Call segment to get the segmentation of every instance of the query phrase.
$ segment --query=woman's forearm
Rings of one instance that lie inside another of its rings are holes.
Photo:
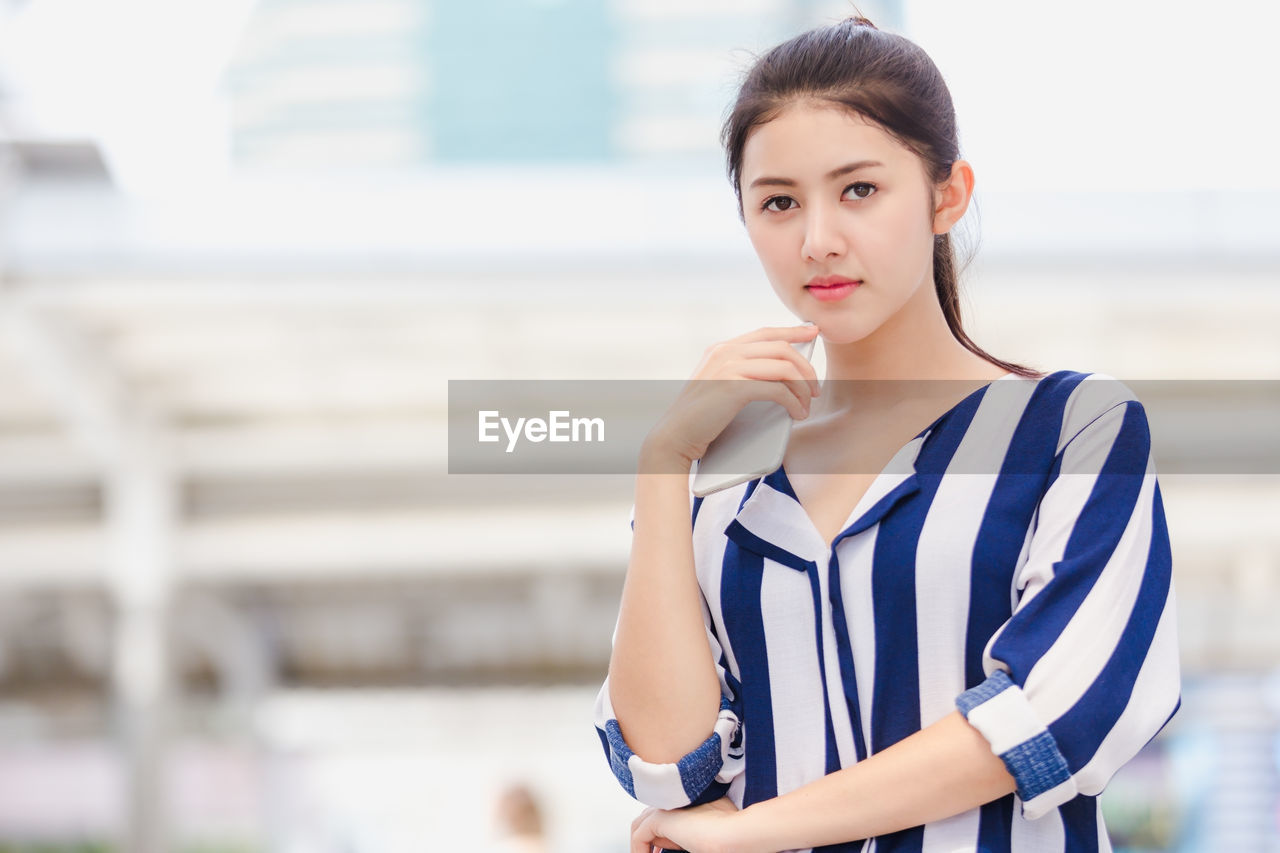
[[[701,744],[711,734],[720,709],[720,687],[706,634],[692,548],[688,477],[691,466],[676,455],[646,448],[636,480],[635,521],[631,553],[622,594],[619,619],[609,667],[610,699],[624,737],[636,755],[649,762],[671,764]]]
[[[833,773],[786,794],[751,805],[735,817],[734,839],[728,850],[770,852],[844,842],[890,833],[965,812],[1017,790],[1000,757],[992,753],[989,743],[957,710],[931,725],[863,761]]]

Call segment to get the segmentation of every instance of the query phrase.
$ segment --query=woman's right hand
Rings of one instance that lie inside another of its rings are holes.
[[[815,369],[791,344],[816,338],[818,326],[806,324],[792,327],[765,327],[708,347],[694,373],[677,398],[647,436],[646,442],[651,453],[674,454],[690,465],[705,454],[709,444],[748,403],[755,400],[766,400],[779,403],[797,420],[807,417],[811,398],[820,392]],[[728,382],[704,380],[749,380]]]

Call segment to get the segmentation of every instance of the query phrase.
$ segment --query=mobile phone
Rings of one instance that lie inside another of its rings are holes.
[[[782,464],[793,424],[789,411],[779,403],[767,400],[752,400],[734,417],[719,435],[711,441],[705,454],[698,460],[692,491],[695,496],[700,497],[767,475],[777,470]],[[807,360],[811,359],[817,337],[810,340],[791,344]]]

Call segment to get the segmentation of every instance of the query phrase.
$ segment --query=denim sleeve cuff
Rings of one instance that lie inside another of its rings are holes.
[[[696,802],[713,784],[730,782],[741,770],[744,759],[741,723],[726,697],[722,697],[721,709],[712,734],[698,747],[674,763],[651,763],[637,756],[623,738],[617,719],[606,720],[604,732],[612,770],[628,794],[643,803],[665,809],[679,808]]]
[[[982,683],[960,694],[956,700],[956,705],[969,722],[990,743],[992,752],[1000,757],[1015,780],[1023,818],[1038,819],[1076,796],[1078,788],[1066,760],[1052,735],[1036,715],[1025,694],[1003,670],[996,670]]]

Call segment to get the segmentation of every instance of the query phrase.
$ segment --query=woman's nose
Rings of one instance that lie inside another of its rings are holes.
[[[845,238],[840,229],[839,218],[836,211],[819,208],[811,208],[806,218],[805,227],[805,239],[802,250],[805,259],[823,261],[834,255],[839,255],[846,251]]]

